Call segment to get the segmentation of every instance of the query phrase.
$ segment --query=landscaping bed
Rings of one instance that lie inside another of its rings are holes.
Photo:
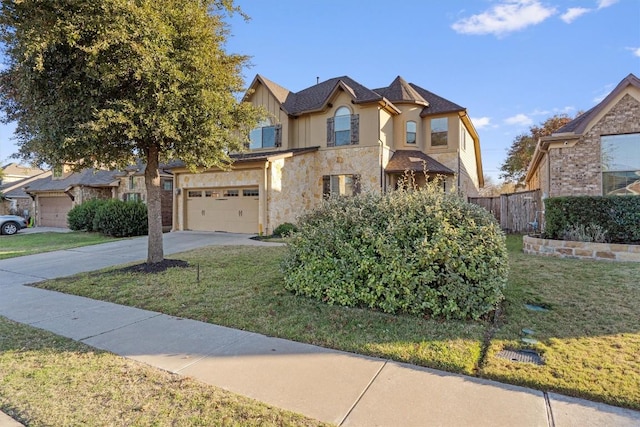
[[[45,282],[41,287],[161,312],[168,314],[328,347],[517,384],[640,410],[640,318],[636,315],[640,302],[640,266],[636,263],[614,263],[538,257],[522,254],[522,236],[508,236],[510,276],[499,315],[483,321],[449,321],[405,315],[392,315],[366,309],[332,306],[293,295],[284,290],[280,265],[285,249],[280,247],[210,247],[173,256],[190,264],[184,268],[171,268],[156,274],[124,272],[113,269]],[[502,350],[534,350],[545,364],[523,363],[497,357]],[[530,311],[524,304],[539,306],[547,311]],[[525,337],[536,340],[532,345],[522,342]],[[530,330],[531,335],[524,334],[523,329]]]

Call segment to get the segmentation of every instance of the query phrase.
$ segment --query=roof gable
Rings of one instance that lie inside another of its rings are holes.
[[[591,122],[604,110],[612,103],[614,99],[629,87],[634,87],[640,89],[640,80],[632,73],[626,77],[598,104],[589,110],[563,126],[553,133],[553,135],[569,133],[578,134],[583,134]]]
[[[373,90],[394,103],[409,103],[428,106],[429,104],[415,89],[400,76],[398,76],[388,87],[375,89]]]
[[[288,98],[284,106],[287,111],[294,115],[297,115],[317,111],[321,111],[326,108],[333,97],[341,90],[347,92],[351,97],[354,103],[363,103],[381,101],[383,97],[347,76],[343,76],[324,81],[301,91]]]

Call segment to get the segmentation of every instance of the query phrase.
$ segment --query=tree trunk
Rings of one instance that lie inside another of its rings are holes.
[[[161,193],[159,169],[159,152],[157,146],[152,145],[147,152],[147,162],[145,172],[145,182],[147,194],[148,232],[148,253],[147,264],[161,263],[164,259],[163,246],[162,220],[161,209]]]

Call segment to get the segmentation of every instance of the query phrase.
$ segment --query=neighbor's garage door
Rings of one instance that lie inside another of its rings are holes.
[[[259,192],[258,187],[246,188],[204,189],[186,189],[186,215],[187,223],[185,228],[190,230],[205,231],[222,231],[238,233],[258,233],[258,214]]]
[[[68,196],[64,195],[65,196],[46,197],[40,196],[38,197],[40,222],[38,226],[59,227],[68,227],[67,220],[67,215],[72,206],[72,201]]]

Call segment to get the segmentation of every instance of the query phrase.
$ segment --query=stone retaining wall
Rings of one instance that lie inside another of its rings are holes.
[[[566,258],[589,259],[615,261],[623,261],[640,262],[640,245],[611,244],[607,243],[597,243],[570,241],[543,239],[528,236],[523,236],[523,252],[529,254],[533,254]]]

